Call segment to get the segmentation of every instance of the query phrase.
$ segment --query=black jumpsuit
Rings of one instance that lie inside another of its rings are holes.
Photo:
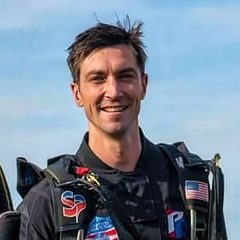
[[[99,176],[104,185],[118,197],[119,201],[122,205],[133,224],[137,232],[139,240],[181,239],[188,239],[188,235],[187,218],[184,214],[184,206],[178,189],[179,184],[177,178],[177,174],[175,169],[170,161],[164,154],[160,148],[148,140],[141,131],[142,151],[136,167],[133,172],[125,172],[111,168],[105,164],[92,152],[88,146],[88,134],[85,135],[81,145],[76,154],[76,159],[83,165],[95,171]],[[57,232],[55,220],[55,212],[49,186],[49,182],[45,179],[33,187],[24,199],[19,208],[21,215],[20,240],[54,240]],[[88,228],[86,239],[94,239],[98,240],[102,239],[118,239],[115,229],[109,217],[100,216],[95,216]]]

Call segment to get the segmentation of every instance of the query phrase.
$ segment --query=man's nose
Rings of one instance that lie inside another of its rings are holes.
[[[106,82],[105,89],[105,93],[106,97],[113,99],[118,98],[123,95],[122,88],[122,86],[120,82],[114,77],[109,77]]]

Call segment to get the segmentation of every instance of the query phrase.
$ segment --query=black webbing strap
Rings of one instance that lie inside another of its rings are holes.
[[[84,240],[84,231],[82,228],[82,224],[77,223],[75,224],[70,220],[66,222],[66,220],[63,216],[61,203],[59,202],[61,197],[61,191],[62,191],[61,187],[57,187],[57,185],[64,184],[65,187],[70,186],[75,179],[74,175],[69,173],[69,170],[72,164],[76,164],[74,155],[61,155],[48,160],[48,167],[43,170],[45,177],[48,179],[51,192],[51,197],[53,200],[53,204],[55,212],[55,221],[57,229],[57,240]]]
[[[84,240],[84,231],[83,229],[75,230],[69,229],[71,230],[67,231],[61,232],[59,237],[57,238],[60,240]]]
[[[13,206],[10,193],[6,179],[3,171],[1,165],[0,166],[0,214],[6,211],[10,211],[13,210]]]
[[[14,211],[8,211],[1,214],[0,215],[0,239],[3,240],[17,240],[19,237],[20,219],[20,214]]]
[[[20,220],[20,216],[17,212],[13,211],[13,206],[7,182],[0,164],[0,239],[3,240],[17,240],[19,235]]]
[[[192,200],[186,199],[185,191],[185,187],[186,181],[190,181],[203,182],[208,185],[208,173],[206,165],[202,159],[198,156],[189,152],[187,148],[184,143],[180,142],[174,145],[164,144],[160,144],[158,145],[162,150],[166,156],[170,159],[176,170],[178,175],[179,181],[179,189],[184,203],[187,210],[192,209],[196,210],[197,218],[197,229],[199,229],[198,236],[206,236],[207,222],[208,202],[202,201],[195,199]],[[201,237],[196,239],[202,239]]]
[[[111,218],[117,230],[118,234],[120,240],[126,240],[124,239],[131,240],[136,240],[140,239],[135,228],[129,217],[127,216],[126,211],[123,206],[119,199],[116,195],[105,188],[103,188],[99,191],[101,191],[103,195],[106,200],[105,204]]]
[[[212,181],[212,188],[210,196],[209,216],[208,219],[209,219],[208,224],[208,239],[211,240],[216,240],[214,239],[223,240],[227,240],[227,236],[225,223],[223,210],[224,194],[224,177],[221,168],[218,166],[213,162],[212,167],[212,172],[213,176]]]

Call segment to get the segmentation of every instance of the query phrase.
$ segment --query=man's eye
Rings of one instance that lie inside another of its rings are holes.
[[[92,76],[90,79],[91,82],[100,82],[104,81],[104,77],[102,76]]]

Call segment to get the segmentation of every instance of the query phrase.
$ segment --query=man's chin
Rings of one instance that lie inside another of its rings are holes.
[[[105,133],[110,136],[114,138],[119,138],[123,137],[126,133],[127,132],[127,128],[125,128],[122,126],[114,126],[114,127],[106,129],[105,128]]]

